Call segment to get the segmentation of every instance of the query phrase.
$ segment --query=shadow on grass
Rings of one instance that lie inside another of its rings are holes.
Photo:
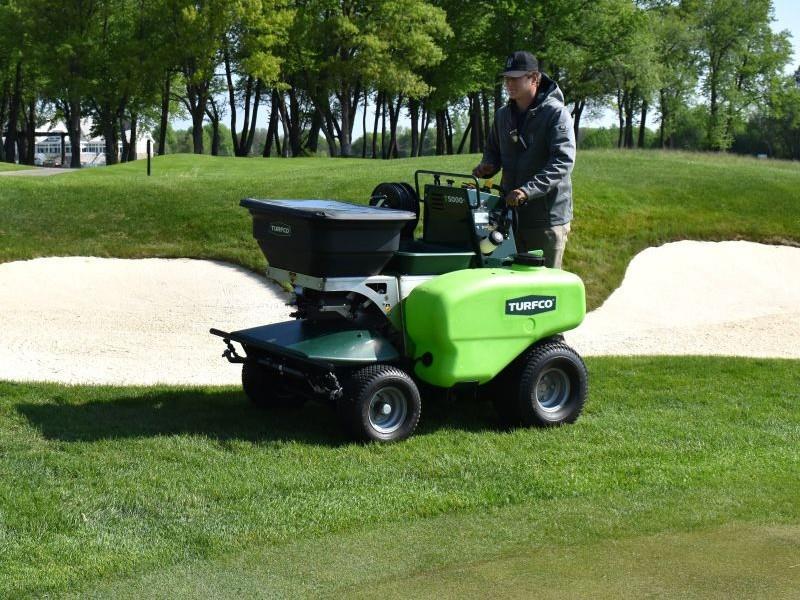
[[[250,404],[242,393],[237,391],[164,390],[113,397],[107,400],[80,402],[21,403],[16,408],[46,439],[62,441],[88,441],[180,435],[196,435],[223,441],[240,440],[256,442],[293,441],[316,445],[341,446],[351,442],[342,431],[334,407],[310,401],[298,410],[284,411],[259,409]],[[431,398],[423,404],[423,416],[416,435],[424,435],[443,428],[470,431],[495,430],[499,426],[489,404],[470,398],[449,399]]]

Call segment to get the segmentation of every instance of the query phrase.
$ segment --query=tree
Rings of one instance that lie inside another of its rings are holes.
[[[179,95],[192,119],[193,153],[202,154],[204,149],[203,126],[216,67],[221,61],[221,49],[224,36],[235,19],[236,14],[239,9],[239,2],[224,0],[165,0],[167,17],[170,21],[168,41],[177,51],[176,62],[178,70],[182,76],[181,83],[185,91]]]
[[[231,132],[234,150],[237,156],[246,156],[250,153],[254,138],[257,116],[263,94],[278,81],[282,59],[278,53],[284,51],[290,25],[295,13],[275,0],[248,0],[240,3],[233,23],[224,36],[223,57],[231,117]],[[238,109],[241,105],[244,111],[241,133],[237,131]]]
[[[686,3],[674,4],[669,3],[652,8],[658,18],[654,20],[660,85],[658,91],[658,108],[660,117],[659,144],[660,148],[673,147],[672,135],[678,122],[685,113],[700,76],[699,31],[696,12]]]
[[[710,149],[721,150],[729,148],[732,141],[734,122],[746,107],[754,101],[754,88],[759,86],[757,74],[772,78],[786,63],[787,57],[781,38],[785,39],[785,35],[780,34],[776,37],[769,28],[771,18],[771,0],[699,0],[698,11],[704,72],[703,85],[709,101],[709,118],[706,130],[706,143]]]
[[[92,58],[99,35],[98,13],[106,0],[85,0],[81,2],[52,3],[48,0],[28,0],[22,5],[23,19],[28,25],[31,35],[43,42],[31,44],[31,53],[43,76],[42,93],[54,100],[60,115],[64,118],[72,150],[70,167],[80,168],[81,121],[83,116],[83,102],[92,83]]]

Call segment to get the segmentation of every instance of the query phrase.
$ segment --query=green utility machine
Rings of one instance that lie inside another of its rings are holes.
[[[228,346],[223,354],[230,362],[242,363],[243,390],[253,403],[267,407],[298,406],[310,399],[333,403],[345,428],[357,439],[389,442],[408,438],[417,426],[422,408],[421,390],[427,395],[438,389],[471,391],[493,401],[503,422],[509,426],[552,426],[576,421],[587,396],[587,372],[581,357],[565,343],[560,333],[578,326],[585,316],[585,291],[580,277],[562,270],[546,268],[540,252],[516,254],[513,231],[514,211],[505,206],[501,195],[471,176],[430,171],[416,171],[414,187],[405,183],[382,183],[375,188],[368,206],[328,200],[241,200],[252,216],[254,236],[268,261],[267,278],[293,286],[294,320],[229,332],[211,329]],[[422,204],[422,236],[414,237]],[[239,355],[233,341],[244,349]]]

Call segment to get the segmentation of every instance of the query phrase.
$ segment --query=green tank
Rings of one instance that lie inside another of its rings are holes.
[[[466,382],[487,383],[534,342],[577,327],[585,317],[585,293],[583,283],[577,275],[558,269],[515,264],[507,268],[485,268],[460,270],[439,276],[415,288],[405,300],[403,308],[407,339],[407,352],[414,361],[415,374],[424,381],[436,386],[447,387]]]

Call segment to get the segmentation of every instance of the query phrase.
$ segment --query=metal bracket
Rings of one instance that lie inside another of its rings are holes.
[[[327,292],[356,292],[367,298],[379,307],[383,313],[387,313],[400,301],[397,278],[393,276],[379,275],[364,277],[316,277],[292,272],[268,266],[266,273],[267,277],[279,283],[289,281],[292,285]],[[385,284],[386,293],[380,293],[371,288],[368,284],[377,284]]]
[[[223,342],[226,344],[227,348],[223,353],[222,356],[232,363],[244,363],[247,359],[237,354],[236,350],[228,338],[223,338]]]

